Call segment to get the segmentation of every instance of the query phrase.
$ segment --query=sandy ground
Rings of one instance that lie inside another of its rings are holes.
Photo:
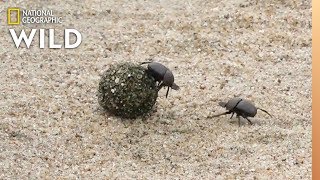
[[[218,0],[208,1],[103,1],[94,0],[53,2],[36,0],[32,1],[1,1],[0,56],[1,61],[0,92],[0,179],[53,178],[74,179],[78,178],[115,179],[311,179],[311,1],[297,0],[286,1],[282,0],[258,1],[253,0],[223,1]],[[98,106],[96,92],[101,73],[106,70],[110,63],[122,61],[139,62],[151,57],[168,66],[175,74],[176,83],[181,87],[181,91],[171,91],[166,100],[164,89],[160,92],[156,111],[149,118],[127,121],[107,115]],[[82,45],[75,49],[40,49],[36,43],[29,49],[24,47],[16,49],[9,33],[5,15],[7,6],[8,7],[41,8],[52,9],[55,15],[63,16],[63,25],[41,25],[13,26],[17,30],[35,28],[55,28],[57,41],[62,42],[63,29],[74,28],[80,31],[83,37]],[[253,120],[254,125],[249,125],[245,120],[239,129],[236,119],[227,117],[209,118],[214,114],[225,111],[216,104],[221,100],[225,100],[235,96],[240,96],[252,100],[256,105],[269,111],[274,117],[272,118],[260,111]]]

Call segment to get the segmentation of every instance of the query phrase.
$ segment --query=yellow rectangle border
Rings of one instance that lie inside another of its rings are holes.
[[[18,8],[8,8],[7,13],[7,17],[8,25],[19,25],[20,23],[20,9]],[[17,21],[15,22],[11,22],[11,11],[17,11]]]

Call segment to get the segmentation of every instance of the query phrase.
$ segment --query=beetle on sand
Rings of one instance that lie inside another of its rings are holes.
[[[258,109],[266,113],[271,117],[272,117],[266,110],[259,108],[255,107],[251,101],[236,97],[231,99],[227,102],[219,102],[219,105],[226,108],[229,111],[219,114],[212,116],[214,117],[218,117],[222,115],[231,114],[232,114],[230,119],[232,118],[235,113],[237,118],[238,118],[239,125],[240,127],[240,117],[242,117],[246,119],[250,124],[252,124],[251,120],[247,118],[250,117],[254,117],[257,113],[257,111]]]
[[[151,61],[147,62],[143,62],[140,64],[148,64],[147,67],[147,71],[150,75],[154,77],[157,82],[159,82],[158,87],[159,85],[159,91],[162,87],[166,86],[168,87],[166,95],[167,98],[169,91],[170,87],[171,88],[175,90],[179,90],[180,89],[178,85],[174,83],[174,76],[172,72],[165,66],[160,63],[156,62],[152,62]]]

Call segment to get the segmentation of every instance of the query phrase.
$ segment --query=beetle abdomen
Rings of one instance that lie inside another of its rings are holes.
[[[148,66],[149,73],[154,77],[156,81],[162,81],[167,70],[167,68],[163,65],[159,63],[153,62],[151,63],[149,63]]]
[[[236,110],[237,109],[239,113],[248,117],[254,117],[257,113],[257,109],[251,102],[246,100],[241,100],[243,101],[240,101],[238,105],[236,106]]]
[[[173,82],[174,82],[174,77],[171,71],[169,70],[167,70],[164,76],[163,81],[164,85],[171,87]]]

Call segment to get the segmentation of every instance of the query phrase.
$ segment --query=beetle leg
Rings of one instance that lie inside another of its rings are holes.
[[[140,65],[147,64],[152,62],[150,58],[150,61],[141,62]]]
[[[166,97],[167,99],[168,95],[170,87],[168,85],[168,88],[166,93]]]
[[[231,120],[234,114],[234,112],[232,112],[232,114],[230,118]]]
[[[217,117],[228,114],[232,113],[232,111],[228,111],[220,114],[214,115],[211,117]]]
[[[250,119],[249,120],[246,116],[245,119],[247,119],[250,124],[252,125],[253,124]]]
[[[158,82],[158,91],[164,86],[163,83],[163,81],[159,81],[161,82]]]
[[[240,128],[240,116],[239,115],[235,116],[238,118],[238,123]]]
[[[158,85],[161,83],[157,82],[156,81],[156,85],[157,91],[160,91],[161,87]]]
[[[265,110],[260,108],[256,108],[266,113],[271,117],[272,117],[271,114],[270,114]]]

